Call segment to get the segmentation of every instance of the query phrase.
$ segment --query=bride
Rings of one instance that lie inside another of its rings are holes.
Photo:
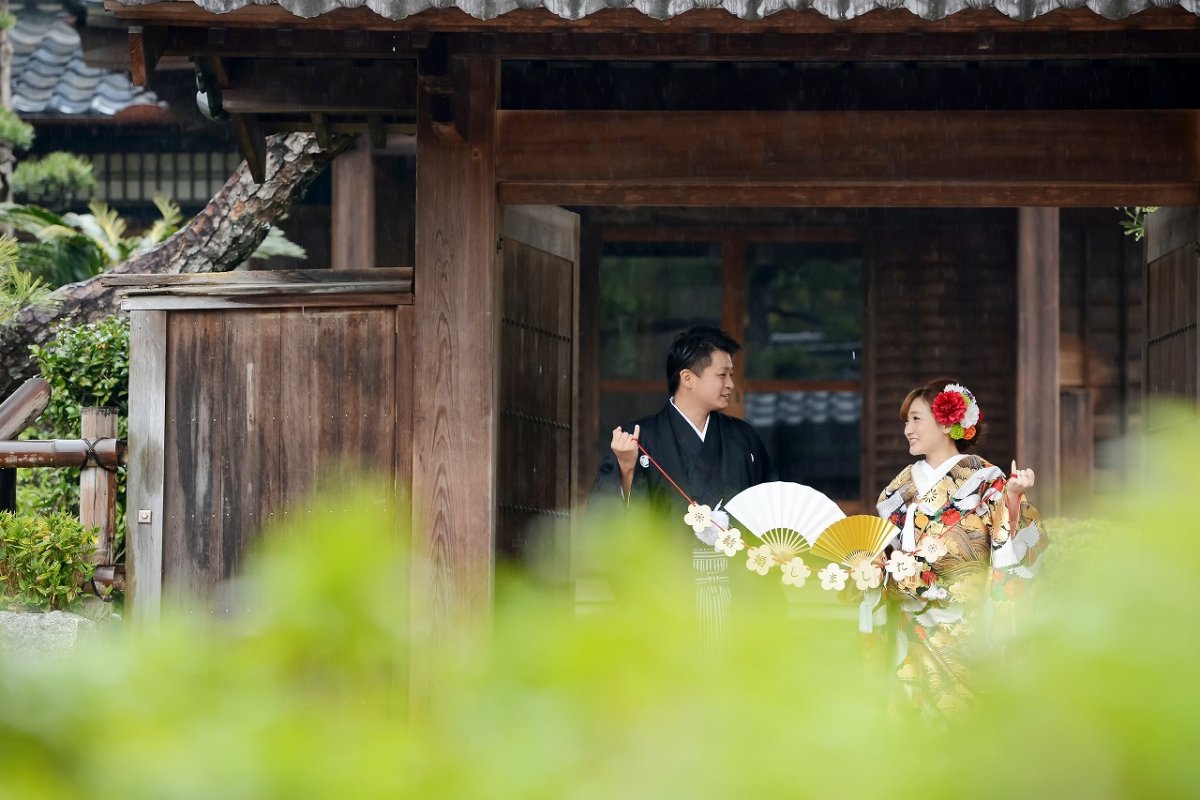
[[[971,452],[983,432],[983,413],[974,395],[961,384],[938,380],[910,391],[899,410],[911,455],[919,459],[896,476],[878,498],[877,512],[902,530],[886,553],[882,603],[877,615],[889,619],[889,633],[895,637],[897,674],[909,697],[921,708],[945,714],[967,705],[978,690],[972,668],[983,656],[983,649],[1013,625],[1013,607],[1033,576],[1033,564],[1047,543],[1037,512],[1025,495],[1036,484],[1033,469],[1018,469],[1014,460],[1009,474]]]

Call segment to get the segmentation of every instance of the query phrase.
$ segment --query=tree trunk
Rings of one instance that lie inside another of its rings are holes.
[[[0,28],[0,108],[12,111],[12,92],[11,85],[13,48],[8,29]],[[0,143],[0,202],[7,202],[11,200],[12,175],[15,161],[14,147],[7,143]],[[10,11],[10,0],[0,0],[0,15],[8,15]]]
[[[114,266],[108,273],[170,274],[229,271],[242,264],[264,239],[271,225],[282,216],[335,157],[353,143],[355,137],[331,137],[330,148],[322,151],[312,134],[296,133],[268,137],[265,181],[255,185],[244,162],[215,197],[187,225],[157,247]],[[6,397],[37,370],[29,354],[29,345],[50,342],[57,323],[76,324],[97,321],[115,312],[117,290],[100,284],[99,276],[56,289],[48,305],[24,308],[9,325],[0,329],[0,398]]]

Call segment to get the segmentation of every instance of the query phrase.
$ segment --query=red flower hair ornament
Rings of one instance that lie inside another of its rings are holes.
[[[976,427],[981,417],[981,413],[973,393],[959,384],[948,384],[934,399],[932,405],[932,413],[938,424],[951,427],[949,434],[953,440],[972,439],[976,434]]]

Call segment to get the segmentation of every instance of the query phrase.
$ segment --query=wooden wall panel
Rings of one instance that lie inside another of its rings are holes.
[[[921,212],[890,212],[877,218],[865,247],[869,274],[868,339],[873,345],[871,377],[864,382],[864,415],[873,421],[866,426],[863,500],[872,508],[880,490],[913,458],[908,453],[897,411],[907,391],[937,377],[957,378],[977,394],[988,427],[978,452],[986,458],[1006,467],[1015,449],[1015,220],[1012,212],[978,212],[958,210],[953,219]]]
[[[159,617],[162,592],[163,558],[164,485],[166,427],[166,385],[167,379],[166,336],[166,313],[161,311],[132,312],[130,320],[130,368],[127,497],[127,584],[126,604],[133,624],[140,626],[154,625]],[[141,518],[141,511],[149,518]]]
[[[576,380],[574,371],[576,263],[507,238],[504,243],[504,279],[502,308],[500,406],[497,553],[525,560],[532,558],[553,559],[547,568],[562,580],[568,576],[567,548],[554,546],[567,532],[575,475],[574,452]],[[532,540],[537,535],[553,538],[553,542]]]
[[[1200,332],[1200,208],[1163,208],[1147,217],[1146,318],[1146,393],[1149,404],[1146,411],[1146,429],[1152,432],[1175,425],[1177,418],[1156,412],[1154,401],[1172,399],[1200,408]]]
[[[380,308],[253,311],[183,311],[170,314],[167,341],[166,497],[164,535],[164,581],[173,597],[213,598],[217,605],[233,601],[223,595],[223,582],[240,571],[247,552],[263,527],[285,519],[293,508],[360,471],[389,475],[396,464],[397,327],[395,307]]]
[[[1074,507],[1085,508],[1090,500],[1088,486],[1104,492],[1120,487],[1130,475],[1130,442],[1126,437],[1139,429],[1143,325],[1142,282],[1142,246],[1121,229],[1122,212],[1111,209],[1064,210],[1061,227],[1060,312],[1060,386],[1063,392],[1062,479]],[[1083,397],[1090,397],[1088,443],[1072,441],[1079,434]],[[1073,403],[1074,420],[1068,420],[1067,402]],[[1083,456],[1089,452],[1093,460],[1089,463]]]

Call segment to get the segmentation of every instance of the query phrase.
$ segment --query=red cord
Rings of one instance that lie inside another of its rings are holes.
[[[669,475],[645,449],[637,438],[633,440],[641,452],[658,470],[683,497],[687,500],[690,505],[698,505]],[[711,525],[722,531],[727,531],[727,529],[719,524],[716,520],[710,518]]]

